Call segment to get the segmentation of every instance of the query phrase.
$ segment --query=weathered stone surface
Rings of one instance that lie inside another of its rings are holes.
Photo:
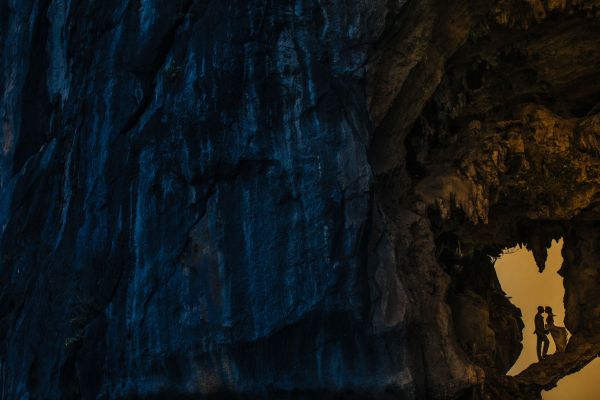
[[[180,1],[131,1],[2,0],[1,67],[3,151],[2,156],[2,363],[14,381],[10,398],[112,398],[192,395],[230,390],[240,393],[359,389],[404,385],[414,387],[410,353],[403,336],[368,333],[365,317],[367,310],[366,247],[372,174],[368,165],[369,125],[364,85],[364,69],[368,46],[382,31],[386,8],[377,2],[346,4]]]
[[[0,383],[5,399],[264,397],[269,398],[539,398],[539,392],[593,359],[600,320],[581,317],[598,314],[597,222],[600,217],[600,113],[600,24],[597,1],[447,1],[292,2],[141,1],[0,0],[0,69],[2,149],[0,156],[0,279]],[[550,240],[564,236],[567,326],[574,334],[566,355],[535,366],[513,379],[503,376],[520,353],[521,317],[501,291],[491,263],[504,248],[522,243],[532,250],[542,270]]]
[[[375,128],[369,159],[375,174],[376,206],[385,217],[373,222],[404,220],[407,210],[429,220],[439,259],[426,262],[444,278],[423,274],[420,282],[447,292],[441,297],[452,304],[451,318],[458,342],[472,363],[479,367],[476,384],[468,395],[478,398],[539,398],[542,388],[550,389],[560,378],[581,368],[594,357],[598,282],[594,251],[597,232],[583,226],[598,221],[598,174],[600,167],[596,145],[599,94],[600,58],[594,50],[599,44],[600,23],[597,2],[457,2],[445,8],[434,2],[416,2],[406,7],[417,19],[411,20],[405,13],[378,46],[370,70],[370,107]],[[488,279],[491,260],[505,248],[521,245],[531,249],[542,272],[551,240],[563,237],[573,243],[565,247],[565,279],[567,319],[575,334],[566,355],[533,369],[517,379],[501,377],[519,355],[522,324],[518,311],[506,300],[495,279]],[[448,380],[468,384],[457,375]],[[397,240],[397,252],[407,245]],[[441,301],[431,297],[427,302]]]

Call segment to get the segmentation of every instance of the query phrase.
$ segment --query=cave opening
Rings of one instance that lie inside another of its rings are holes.
[[[500,256],[495,260],[494,265],[500,284],[508,299],[521,310],[524,325],[523,336],[523,349],[518,359],[507,373],[511,376],[516,376],[532,364],[537,363],[536,350],[536,340],[533,321],[538,305],[550,305],[553,309],[555,324],[559,326],[565,326],[564,321],[566,314],[564,303],[565,294],[562,277],[559,272],[563,262],[561,253],[563,242],[562,238],[552,242],[545,265],[544,273],[539,273],[532,252],[525,247],[519,246],[504,250]],[[557,400],[567,398],[574,398],[586,400],[592,400],[597,398],[596,380],[600,373],[600,359],[595,359],[577,374],[569,375],[558,381],[557,386],[549,391],[544,390],[541,397],[545,400]],[[556,345],[549,334],[550,344],[548,355],[556,353]]]
[[[516,375],[532,364],[537,362],[536,351],[536,338],[534,334],[534,317],[536,313],[537,306],[551,306],[555,315],[554,319],[557,326],[564,326],[565,309],[563,301],[564,297],[563,279],[558,272],[562,264],[562,257],[560,253],[563,245],[562,239],[553,242],[549,250],[544,271],[540,273],[537,267],[532,252],[521,246],[514,247],[506,250],[495,260],[494,265],[501,286],[510,301],[521,310],[524,325],[523,336],[523,349],[518,359],[508,372],[508,375]],[[555,343],[549,335],[550,343],[548,354],[552,355],[556,350]]]
[[[488,224],[473,226],[462,223],[464,216],[442,220],[438,215],[430,214],[436,234],[436,259],[452,279],[447,299],[451,309],[456,337],[461,347],[470,360],[490,374],[501,374],[496,376],[504,390],[514,384],[520,387],[520,393],[542,392],[542,399],[549,400],[567,398],[574,394],[583,399],[597,398],[594,382],[600,370],[596,340],[586,332],[586,325],[593,323],[595,307],[587,301],[587,288],[572,271],[584,264],[579,248],[573,252],[574,237],[586,237],[591,232],[579,233],[565,222],[550,221],[512,220],[505,215],[494,214]],[[576,333],[565,352],[557,352],[552,335],[548,335],[550,344],[547,358],[538,362],[536,354],[536,337],[534,333],[534,318],[538,306],[550,306],[553,310],[555,325],[569,328],[569,339]],[[597,276],[590,270],[581,276],[593,282]],[[565,241],[564,236],[568,244],[562,252]]]
[[[510,301],[521,310],[524,325],[523,336],[523,349],[520,356],[507,373],[512,376],[516,375],[524,370],[530,365],[537,362],[536,349],[536,338],[534,334],[534,322],[537,306],[551,306],[554,314],[554,321],[557,326],[564,326],[565,309],[563,301],[564,297],[564,290],[562,277],[558,273],[562,263],[562,257],[560,253],[563,245],[562,240],[553,242],[548,252],[548,257],[546,261],[544,272],[540,273],[536,265],[532,252],[521,246],[516,247],[503,251],[499,258],[495,260],[494,266],[501,286]],[[556,351],[556,345],[549,335],[550,345],[547,353],[552,356]]]

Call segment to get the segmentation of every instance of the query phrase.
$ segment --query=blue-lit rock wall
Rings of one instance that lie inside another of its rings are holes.
[[[365,84],[367,50],[382,32],[387,12],[383,1],[363,2],[132,1],[2,0],[0,6],[2,155],[1,159],[2,288],[0,326],[3,389],[14,399],[120,398],[222,392],[257,393],[383,388],[389,383],[409,381],[408,391],[416,390],[408,371],[407,341],[397,335],[370,334],[366,253],[370,215],[372,173],[367,160],[370,133]]]

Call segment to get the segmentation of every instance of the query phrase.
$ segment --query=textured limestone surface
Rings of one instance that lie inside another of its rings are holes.
[[[429,279],[442,294],[435,298],[418,297],[429,305],[449,303],[452,314],[437,313],[440,321],[451,321],[459,346],[477,372],[477,384],[464,395],[491,399],[540,398],[540,389],[551,389],[564,375],[578,371],[599,354],[599,276],[597,236],[600,161],[598,143],[600,56],[600,22],[597,2],[542,1],[456,2],[442,9],[437,2],[410,2],[404,23],[398,22],[377,46],[369,70],[369,104],[375,132],[368,158],[375,175],[375,206],[385,217],[382,221],[404,220],[407,208],[427,221],[436,245],[436,269],[441,268],[449,280]],[[506,299],[493,270],[493,261],[504,249],[523,244],[532,251],[541,273],[552,239],[565,238],[563,274],[565,287],[566,325],[574,335],[565,354],[554,356],[512,378],[503,376],[520,354],[523,324],[518,310]],[[467,386],[467,381],[457,373],[445,381]],[[401,225],[389,229],[391,238],[406,229]],[[436,370],[427,385],[432,385],[443,372]],[[406,248],[406,242],[396,241],[396,252]],[[430,18],[409,18],[410,12]],[[431,248],[412,247],[417,252]],[[435,330],[443,332],[443,322]]]
[[[0,0],[0,386],[2,399],[316,398],[371,399],[536,399],[562,377],[581,368],[600,352],[600,231],[600,21],[598,1],[565,0],[229,1],[195,0]],[[564,236],[566,325],[574,335],[566,353],[534,366],[514,378],[503,376],[520,354],[523,324],[518,310],[502,293],[492,263],[504,248],[523,243],[533,251],[541,271],[551,239]]]

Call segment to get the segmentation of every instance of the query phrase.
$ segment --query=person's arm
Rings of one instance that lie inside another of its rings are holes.
[[[536,315],[535,320],[535,332],[533,333],[542,333],[545,331],[543,319],[538,315]]]

